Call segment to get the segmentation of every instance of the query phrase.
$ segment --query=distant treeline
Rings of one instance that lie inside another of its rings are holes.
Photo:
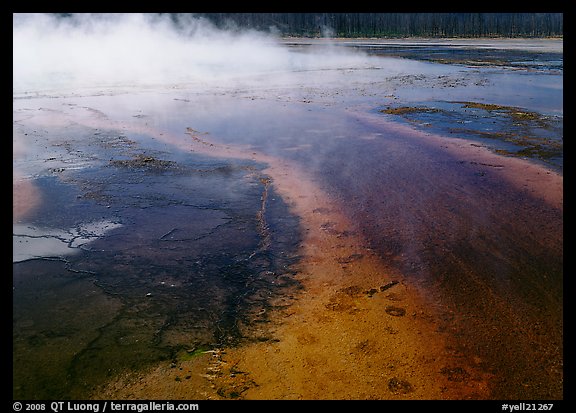
[[[563,35],[563,13],[557,13],[200,13],[194,15],[204,17],[219,27],[226,27],[233,25],[244,28],[251,28],[259,30],[274,30],[285,36],[323,37],[327,36],[340,37],[554,37]]]

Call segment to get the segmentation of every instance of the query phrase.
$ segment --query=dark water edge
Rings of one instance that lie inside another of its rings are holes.
[[[292,276],[299,241],[298,222],[268,182],[261,165],[252,162],[228,160],[224,162],[191,154],[178,162],[149,155],[145,158],[137,155],[120,163],[112,162],[100,167],[88,168],[67,176],[63,182],[53,177],[37,178],[44,201],[28,226],[63,228],[75,228],[79,234],[84,223],[105,219],[118,225],[104,235],[88,243],[70,243],[73,255],[32,259],[13,263],[13,398],[18,399],[85,399],[94,388],[124,371],[141,369],[158,361],[175,359],[181,353],[239,344],[244,340],[268,340],[267,315],[272,306],[284,305],[290,298],[290,292],[299,288]],[[32,241],[31,237],[22,236],[20,242]]]
[[[380,45],[376,46],[361,47],[361,49],[371,54],[383,56],[391,56],[423,60],[440,63],[475,66],[495,66],[512,67],[518,69],[540,70],[547,71],[563,71],[563,53],[545,52],[539,52],[520,50],[457,48],[459,47],[438,45],[430,46],[404,46],[400,45],[394,46],[390,45],[386,47]]]
[[[447,42],[441,43],[444,39],[413,40],[405,39],[401,43],[393,40],[379,39],[358,41],[350,39],[339,42],[327,42],[323,43],[321,39],[309,40],[286,40],[286,44],[295,48],[320,48],[328,46],[354,49],[370,55],[385,57],[397,57],[405,59],[412,59],[452,65],[460,65],[484,67],[489,66],[544,71],[563,71],[563,53],[555,50],[530,50],[534,45],[523,48],[508,48],[505,44],[500,47],[492,45],[490,40],[486,40],[462,38],[456,40],[454,44]],[[499,44],[497,38],[495,44]]]

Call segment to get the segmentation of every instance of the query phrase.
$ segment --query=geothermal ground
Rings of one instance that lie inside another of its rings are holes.
[[[14,91],[13,266],[13,398],[18,399],[439,399],[562,400],[563,396],[563,77],[561,41],[422,42],[330,42],[329,49],[364,57],[363,63],[242,75],[232,82],[132,85]],[[289,40],[283,45],[302,57],[329,47],[322,41]]]

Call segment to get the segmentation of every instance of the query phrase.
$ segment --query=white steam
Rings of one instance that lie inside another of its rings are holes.
[[[14,14],[13,19],[13,92],[18,93],[42,90],[60,90],[82,87],[105,87],[162,84],[227,82],[256,75],[367,65],[365,56],[328,47],[320,54],[305,53],[283,46],[276,35],[253,30],[219,29],[205,19],[187,15],[173,19],[165,15],[129,14],[81,14],[65,17],[42,14]]]

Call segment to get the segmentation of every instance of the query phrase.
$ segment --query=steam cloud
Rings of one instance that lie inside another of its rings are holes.
[[[162,84],[228,82],[257,75],[285,74],[296,71],[365,66],[368,58],[358,53],[346,52],[340,48],[323,48],[321,54],[304,53],[282,45],[274,31],[266,32],[237,28],[219,29],[205,19],[189,15],[180,15],[174,19],[165,15],[149,14],[80,14],[64,17],[47,14],[13,14],[13,93],[20,93],[42,90],[61,90],[83,87],[95,87],[134,86],[150,84]]]

